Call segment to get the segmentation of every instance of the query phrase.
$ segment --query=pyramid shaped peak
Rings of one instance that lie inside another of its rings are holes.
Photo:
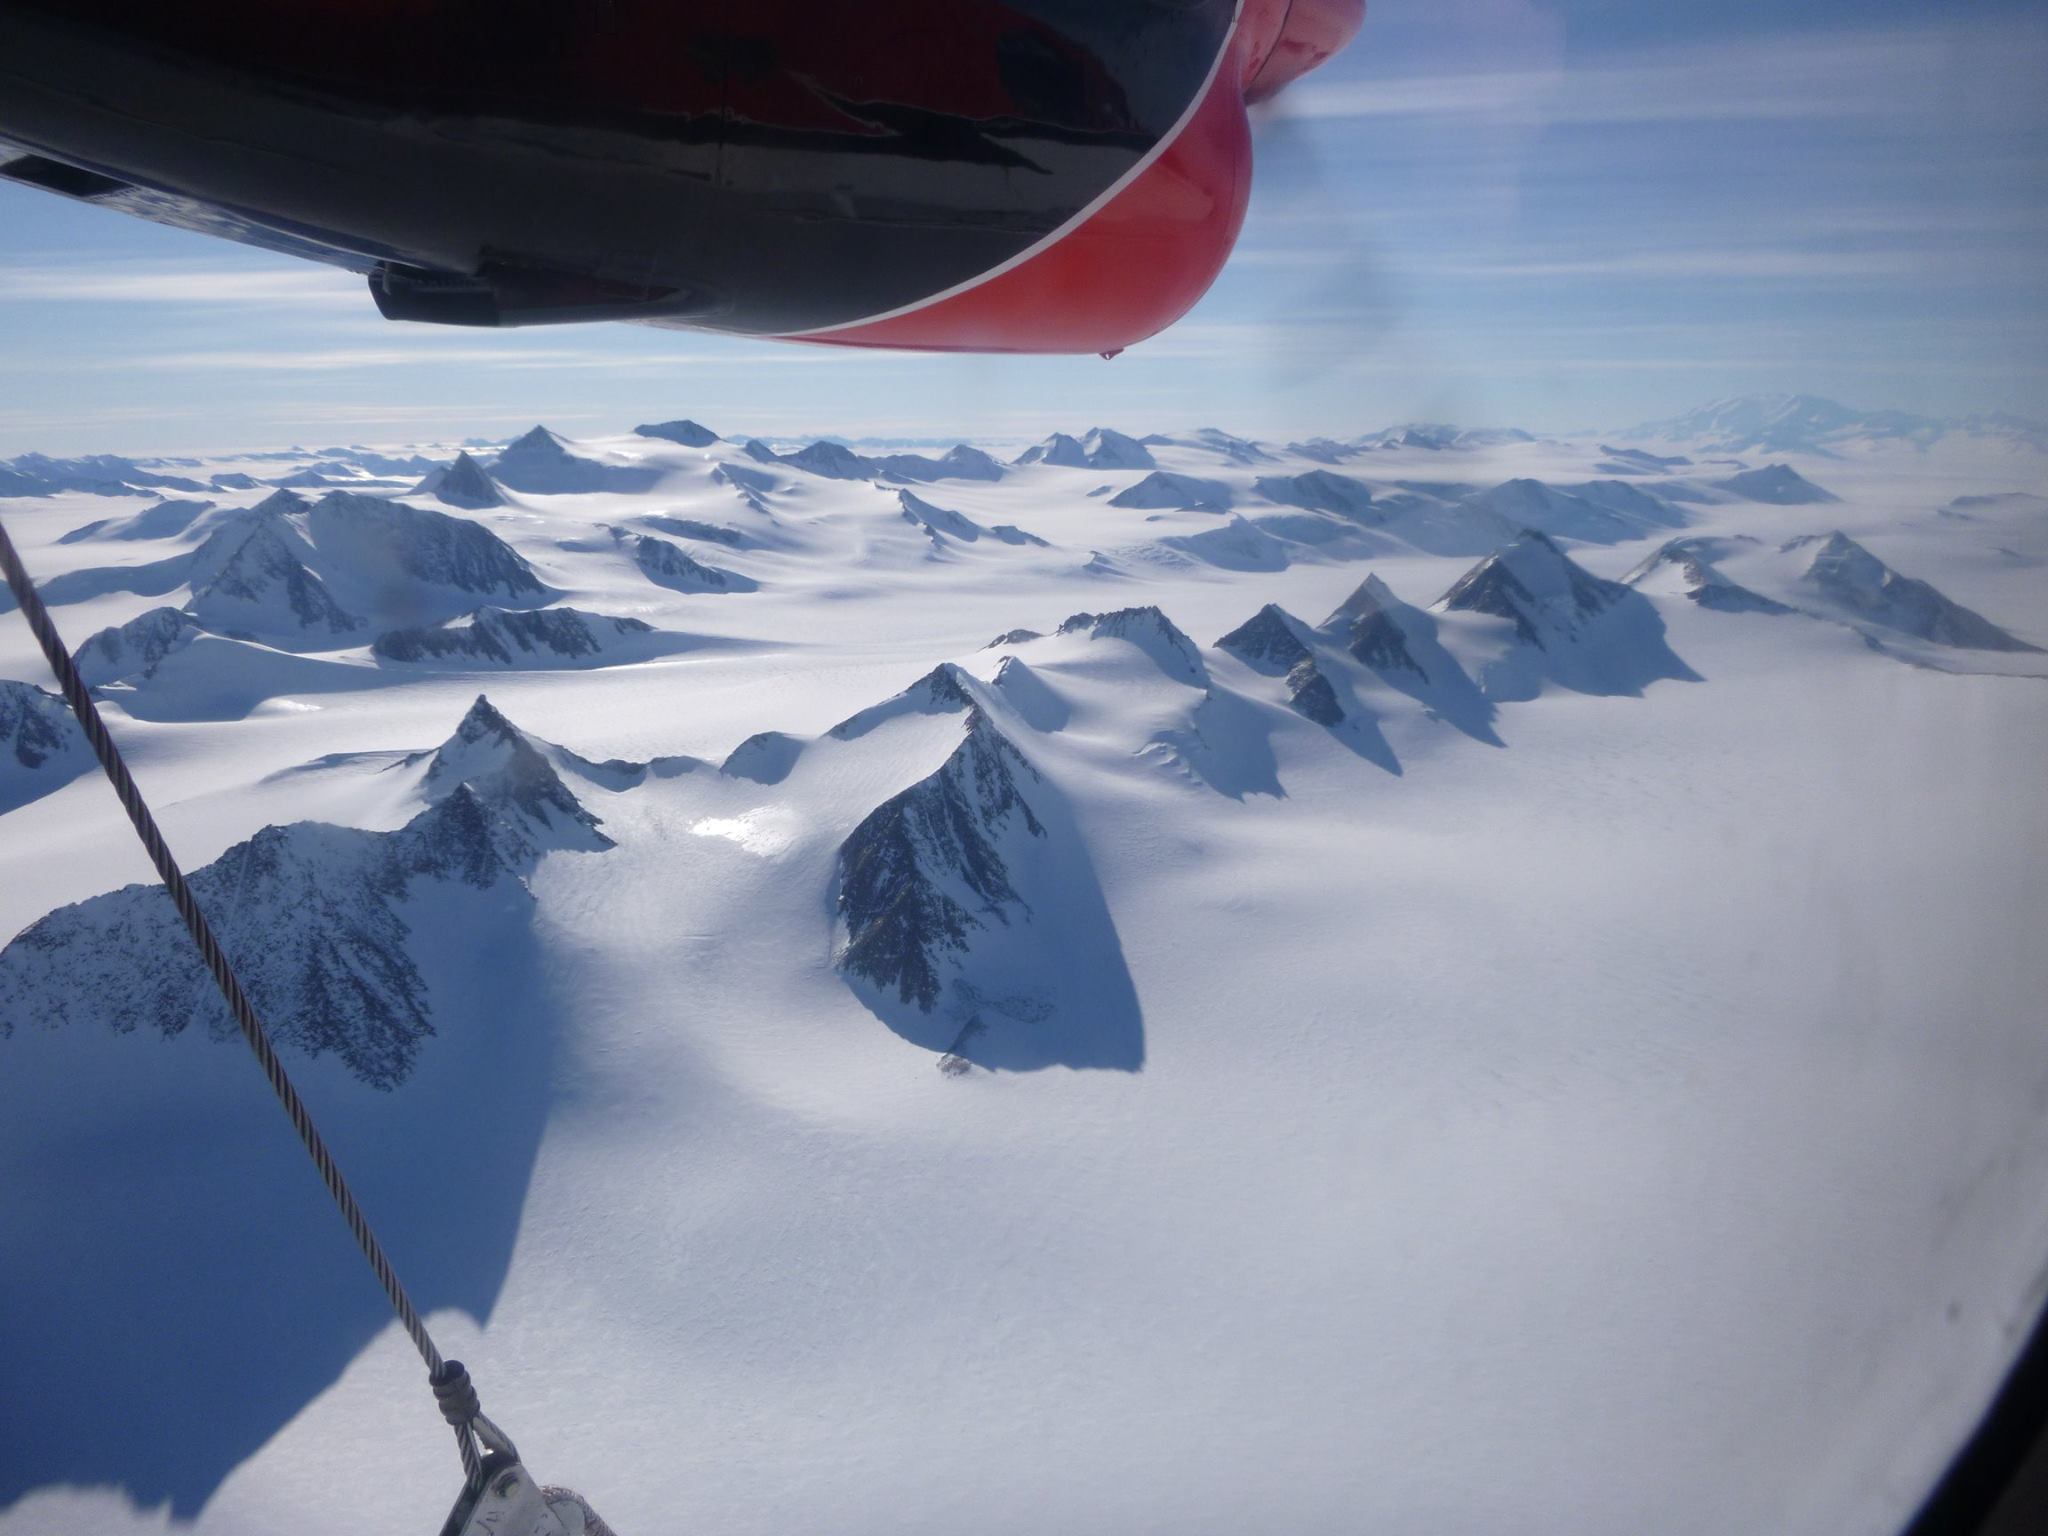
[[[1542,645],[1544,632],[1555,630],[1571,631],[1582,621],[1608,609],[1629,592],[1627,588],[1592,575],[1567,556],[1548,536],[1526,529],[1515,541],[1483,559],[1454,584],[1436,606],[1445,611],[1479,613],[1510,620],[1523,639]]]
[[[1230,652],[1258,670],[1280,673],[1306,662],[1313,666],[1313,654],[1298,633],[1302,626],[1278,604],[1268,602],[1250,619],[1217,641],[1217,648]]]
[[[1370,573],[1326,619],[1322,627],[1326,629],[1335,628],[1407,606],[1377,573]]]
[[[597,829],[600,823],[569,791],[546,752],[480,693],[450,736],[429,758],[424,787],[428,798],[436,803],[466,791],[508,825],[506,851],[530,853],[551,847],[598,849],[611,844]]]
[[[538,424],[506,446],[504,453],[532,453],[536,452],[559,453],[566,452],[566,440],[542,425]]]
[[[310,509],[311,502],[291,489],[276,489],[250,509],[253,514],[282,515],[303,512]]]
[[[431,494],[446,504],[473,509],[503,505],[504,497],[496,483],[480,463],[464,449],[450,465],[432,471],[417,484],[414,494]]]
[[[519,735],[517,728],[493,705],[486,694],[479,692],[458,726],[455,734],[457,739],[474,741],[488,735]]]

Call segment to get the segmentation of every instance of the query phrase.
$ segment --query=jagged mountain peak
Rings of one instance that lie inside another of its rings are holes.
[[[1216,641],[1216,648],[1232,653],[1256,669],[1272,674],[1283,674],[1307,659],[1312,661],[1312,652],[1301,636],[1302,625],[1277,604],[1267,603],[1250,619]]]
[[[127,623],[99,631],[78,646],[75,657],[81,676],[94,687],[115,681],[147,677],[169,655],[206,631],[204,626],[188,612],[166,606],[150,610]]]
[[[435,803],[465,788],[492,811],[516,826],[522,845],[503,850],[509,855],[528,855],[554,848],[594,850],[613,846],[599,830],[600,820],[585,809],[562,781],[542,744],[519,729],[482,695],[478,695],[452,735],[429,755],[422,790]]]
[[[311,552],[299,531],[278,512],[242,519],[215,532],[194,552],[190,581],[192,595],[186,609],[206,626],[227,633],[288,633],[341,636],[363,628],[365,621],[344,609],[321,579],[301,558]]]
[[[898,694],[858,712],[830,729],[829,736],[841,740],[857,739],[890,720],[913,714],[928,715],[979,711],[979,701],[968,674],[956,664],[947,661],[936,666]]]
[[[309,822],[267,827],[191,874],[191,883],[246,988],[279,1044],[317,1056],[333,1052],[360,1081],[386,1091],[405,1081],[435,1030],[405,904],[417,881],[444,882],[444,901],[460,888],[488,889],[508,874],[518,880],[536,852],[531,827],[470,782],[458,782],[396,831],[374,832]],[[0,1037],[16,1018],[34,1018],[46,1027],[103,1027],[178,1035],[196,1020],[224,1038],[233,1027],[160,885],[134,885],[56,909],[0,950]],[[489,732],[495,712],[473,711],[467,724]],[[471,922],[500,914],[468,908]]]
[[[264,515],[287,516],[308,511],[312,504],[307,498],[290,489],[277,489],[250,508],[251,515]]]
[[[1039,782],[1038,772],[982,710],[972,711],[961,740],[939,769],[883,803],[858,825],[838,851],[836,904],[844,936],[836,961],[839,968],[929,1015],[977,933],[989,926],[1028,922],[1033,914],[1014,886],[1010,866],[1020,839],[1045,839],[1046,829],[1024,796],[1023,786]]]
[[[930,503],[907,489],[898,489],[896,495],[903,519],[924,531],[936,546],[948,538],[968,543],[978,542],[987,530],[960,512]]]
[[[1205,687],[1209,679],[1197,645],[1154,604],[1095,614],[1086,612],[1073,614],[1058,627],[1058,635],[1084,634],[1091,639],[1121,639],[1134,644],[1151,656],[1167,674],[1193,686]]]
[[[1446,593],[1437,606],[1444,611],[1480,613],[1511,620],[1522,638],[1542,647],[1547,636],[1573,633],[1580,623],[1610,608],[1627,589],[1587,573],[1543,533],[1527,531],[1513,543],[1482,560]]]
[[[1322,632],[1340,636],[1351,655],[1383,678],[1429,680],[1433,672],[1448,680],[1454,669],[1434,643],[1432,626],[1426,615],[1399,597],[1375,572],[1371,574],[1333,611],[1320,627]],[[1418,646],[1437,663],[1432,669],[1417,652]]]
[[[505,446],[501,455],[559,455],[568,453],[567,441],[543,425],[537,424]]]
[[[431,471],[414,486],[412,494],[431,495],[446,504],[472,510],[505,505],[505,497],[492,477],[467,450],[461,450],[452,464]]]
[[[1326,630],[1335,630],[1392,609],[1403,602],[1377,573],[1369,573],[1360,584],[1328,617],[1320,627]]]

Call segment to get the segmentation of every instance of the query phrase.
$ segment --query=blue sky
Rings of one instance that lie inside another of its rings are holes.
[[[2048,417],[2048,9],[2021,0],[1654,3],[1650,0],[1379,0],[1350,52],[1296,88],[1262,124],[1253,208],[1236,256],[1207,299],[1173,330],[1115,360],[878,356],[611,325],[488,333],[389,324],[376,316],[358,279],[0,185],[0,450],[153,452],[507,433],[543,420],[573,435],[685,414],[732,434],[1025,438],[1102,422],[1136,432],[1206,424],[1262,435],[1348,434],[1412,418],[1550,429],[1627,425],[1725,394],[1784,389],[1943,415],[1995,409]]]

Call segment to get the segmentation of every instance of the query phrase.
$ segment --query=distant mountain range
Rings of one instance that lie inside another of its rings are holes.
[[[1761,394],[1721,399],[1677,417],[1641,425],[1621,435],[1626,438],[1692,444],[1705,451],[1732,454],[1794,452],[1834,454],[1859,444],[1898,444],[1924,449],[1952,438],[1974,439],[2037,452],[2048,452],[2048,425],[1999,412],[1956,418],[1934,418],[1896,410],[1858,410],[1819,396],[1799,394]]]

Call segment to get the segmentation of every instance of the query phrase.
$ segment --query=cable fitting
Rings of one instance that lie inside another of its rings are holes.
[[[447,1360],[435,1371],[430,1373],[429,1381],[444,1419],[457,1429],[462,1429],[479,1417],[481,1411],[479,1397],[464,1365],[459,1360]]]

